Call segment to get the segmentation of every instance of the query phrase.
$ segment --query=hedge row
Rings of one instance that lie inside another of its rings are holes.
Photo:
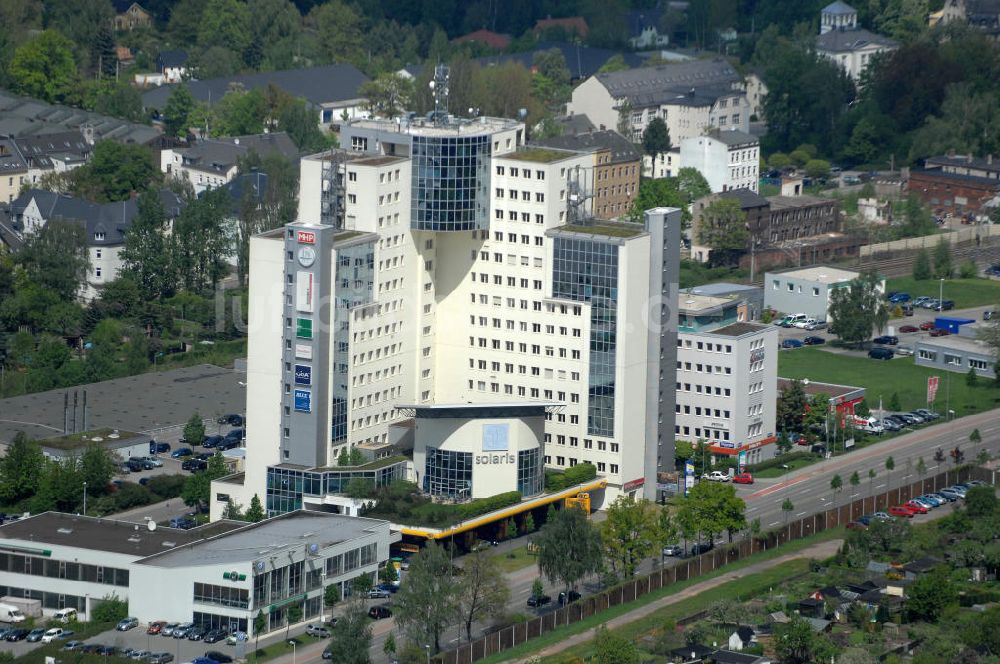
[[[597,473],[596,468],[593,464],[587,463],[581,463],[566,469],[562,472],[546,472],[545,479],[545,489],[549,491],[559,491],[585,482],[594,479]]]
[[[797,451],[784,454],[747,467],[748,472],[758,472],[770,468],[778,467],[800,459],[818,459],[820,455],[807,451]]]

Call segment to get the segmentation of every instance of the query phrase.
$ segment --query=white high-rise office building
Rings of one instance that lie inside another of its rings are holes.
[[[311,156],[301,161],[300,210],[298,222],[252,239],[249,312],[247,461],[245,474],[214,483],[213,517],[225,507],[219,494],[245,505],[257,493],[272,514],[297,508],[340,509],[333,498],[351,474],[336,470],[336,459],[343,449],[359,447],[370,457],[385,457],[406,434],[413,405],[554,403],[544,417],[544,461],[550,467],[565,468],[584,462],[594,463],[613,496],[622,491],[654,496],[656,469],[672,467],[680,210],[649,210],[643,224],[592,222],[587,208],[593,157],[584,153],[524,146],[524,126],[516,121],[488,118],[461,120],[439,115],[423,120],[360,120],[344,125],[340,140],[345,149]],[[402,461],[384,465],[366,479],[422,478],[426,470]]]

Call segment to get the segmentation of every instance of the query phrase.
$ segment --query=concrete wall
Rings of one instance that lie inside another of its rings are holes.
[[[983,224],[976,226],[971,226],[955,231],[868,245],[860,246],[860,257],[864,257],[897,251],[915,250],[923,248],[932,249],[938,244],[941,239],[953,245],[964,242],[975,241],[977,237],[981,238],[1000,237],[1000,225]]]

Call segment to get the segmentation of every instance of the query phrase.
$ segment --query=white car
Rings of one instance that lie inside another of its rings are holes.
[[[793,327],[800,329],[814,329],[810,326],[815,326],[817,322],[815,318],[806,318],[808,319],[798,321],[793,323]]]
[[[721,471],[716,470],[702,475],[703,480],[723,482],[729,482],[731,479],[730,475]]]
[[[51,628],[44,633],[40,640],[44,643],[50,643],[55,640],[62,638],[64,634],[64,630],[61,628]]]

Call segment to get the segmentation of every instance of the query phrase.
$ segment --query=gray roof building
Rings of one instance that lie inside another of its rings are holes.
[[[252,135],[229,138],[209,139],[197,141],[187,148],[178,148],[174,150],[182,156],[184,168],[208,172],[224,173],[237,166],[239,161],[252,151],[257,152],[262,158],[277,155],[289,160],[295,160],[301,153],[285,132],[275,132],[267,134]]]
[[[4,176],[9,174],[22,173],[26,172],[28,167],[27,161],[21,153],[13,139],[9,138],[0,138],[0,176]]]
[[[639,152],[632,143],[616,131],[610,130],[603,130],[543,139],[532,141],[535,145],[553,148],[588,152],[596,150],[610,150],[611,156],[611,163],[637,162],[641,156]]]
[[[195,100],[207,103],[217,102],[235,85],[247,90],[266,88],[271,84],[294,97],[302,97],[315,106],[319,107],[335,102],[358,99],[360,86],[370,79],[351,64],[332,64],[315,67],[240,75],[202,80],[193,80],[186,83]],[[177,84],[158,87],[143,94],[143,103],[146,108],[162,110]]]
[[[89,143],[99,140],[113,140],[120,143],[150,144],[162,135],[155,127],[130,122],[67,106],[52,104],[36,99],[16,95],[6,90],[0,90],[0,135],[18,137],[64,132],[78,129]]]
[[[40,189],[31,189],[14,200],[10,206],[13,229],[22,235],[26,227],[25,212],[34,201],[44,224],[56,217],[81,222],[85,225],[87,243],[91,246],[115,246],[123,244],[125,235],[138,213],[136,199],[100,204]],[[167,218],[176,218],[184,206],[183,199],[169,190],[161,190],[159,194]]]
[[[742,78],[727,61],[720,58],[709,60],[698,60],[596,74],[598,79],[614,98],[627,98],[635,109],[662,103],[669,100],[675,103],[683,103],[683,99],[690,100],[690,104],[703,103],[707,99],[714,99],[725,94],[730,94],[742,84]]]
[[[818,36],[816,40],[816,48],[821,51],[837,53],[856,51],[870,44],[892,48],[899,46],[895,40],[876,34],[862,28],[856,28],[849,30],[832,30]]]
[[[60,162],[67,166],[85,163],[92,152],[92,147],[78,129],[68,131],[21,137],[14,140],[21,154],[31,167],[45,170],[54,168],[55,162]]]

